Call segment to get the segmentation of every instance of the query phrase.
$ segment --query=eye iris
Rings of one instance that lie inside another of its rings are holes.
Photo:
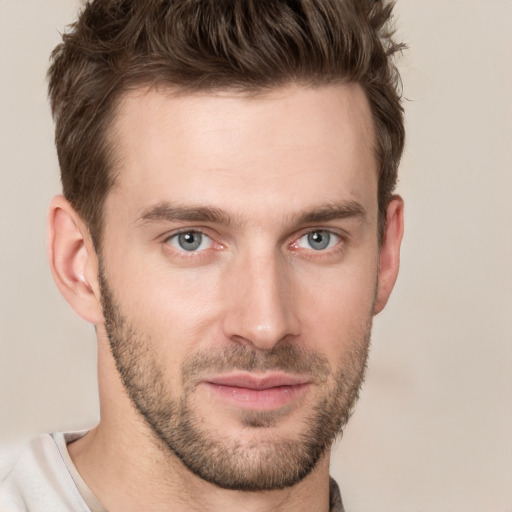
[[[200,246],[202,241],[202,237],[201,233],[195,232],[186,232],[178,234],[178,241],[181,248],[187,251],[191,251],[196,250]]]
[[[316,231],[308,234],[308,242],[311,247],[316,250],[321,250],[327,248],[329,244],[330,240],[330,234],[325,231]]]

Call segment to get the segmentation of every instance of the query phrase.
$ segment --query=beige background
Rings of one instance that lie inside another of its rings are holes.
[[[407,201],[407,221],[401,275],[388,309],[377,318],[369,373],[359,406],[334,454],[333,475],[339,480],[349,512],[479,511],[512,512],[512,148],[512,0],[397,0],[399,33],[411,47],[401,62],[407,111],[408,140],[399,189]],[[51,196],[59,191],[58,172],[52,139],[53,129],[46,101],[44,76],[50,51],[59,40],[59,31],[74,18],[76,0],[0,0],[0,433],[1,440],[11,442],[36,432],[84,428],[97,422],[94,331],[71,312],[52,283],[45,256],[45,212]]]

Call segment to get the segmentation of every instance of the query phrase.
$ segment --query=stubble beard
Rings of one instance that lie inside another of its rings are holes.
[[[114,360],[128,396],[155,436],[158,444],[175,456],[195,475],[221,488],[245,491],[269,491],[293,486],[309,475],[346,425],[358,397],[365,373],[371,332],[371,313],[363,332],[350,344],[338,371],[334,374],[324,355],[298,349],[293,343],[277,344],[267,352],[255,351],[240,345],[190,356],[181,367],[182,396],[173,399],[164,369],[147,336],[130,325],[126,317],[122,314],[100,265],[100,283],[105,326]],[[264,436],[264,441],[257,435],[261,430],[275,427],[279,421],[279,411],[244,411],[239,418],[244,429],[255,429],[254,441],[245,442],[208,429],[199,411],[194,408],[195,376],[208,370],[220,371],[229,370],[253,371],[276,370],[309,375],[325,391],[303,422],[301,433],[292,439]]]

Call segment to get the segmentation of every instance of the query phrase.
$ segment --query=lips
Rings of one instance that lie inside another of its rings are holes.
[[[273,372],[264,374],[244,373],[226,374],[207,378],[203,381],[214,397],[237,407],[255,410],[270,410],[282,407],[295,401],[306,392],[310,382],[309,378],[282,373]]]

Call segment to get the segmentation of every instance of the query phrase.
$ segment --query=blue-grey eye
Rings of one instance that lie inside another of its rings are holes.
[[[203,250],[211,247],[212,240],[206,235],[198,231],[187,231],[176,234],[169,239],[169,244],[177,249],[189,252]]]
[[[329,231],[325,230],[318,230],[314,231],[311,231],[302,236],[298,241],[298,245],[302,248],[312,249],[316,251],[321,251],[333,247],[339,240],[339,236]]]

